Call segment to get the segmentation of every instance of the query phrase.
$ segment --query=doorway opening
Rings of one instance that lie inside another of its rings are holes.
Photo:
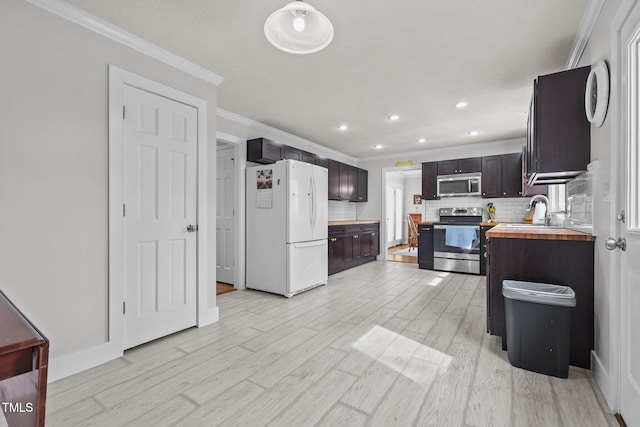
[[[386,260],[391,261],[417,264],[418,260],[417,233],[417,224],[422,220],[423,212],[420,198],[421,192],[421,170],[418,166],[409,168],[396,168],[384,172],[385,180],[385,201],[386,251]]]
[[[234,146],[223,142],[218,141],[216,157],[216,283],[216,294],[220,295],[234,289],[235,279],[235,249],[237,242],[237,234],[235,230],[235,204],[234,200],[237,189],[235,178],[235,165],[236,155]]]

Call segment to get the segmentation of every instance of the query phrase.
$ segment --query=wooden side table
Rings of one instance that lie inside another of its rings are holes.
[[[0,293],[0,406],[9,426],[44,426],[48,363],[49,341],[20,311],[6,296],[1,290]]]

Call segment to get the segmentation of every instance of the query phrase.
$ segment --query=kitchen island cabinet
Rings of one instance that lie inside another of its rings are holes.
[[[379,221],[337,221],[329,223],[328,238],[328,263],[329,261],[328,270],[329,275],[375,260],[379,252]]]
[[[594,238],[587,234],[565,229],[529,228],[507,228],[498,226],[486,232],[487,240],[487,327],[489,334],[503,337],[503,348],[506,348],[506,333],[504,299],[502,295],[502,280],[517,280],[570,286],[576,293],[576,307],[572,310],[570,345],[570,364],[590,370],[591,351],[594,345]]]

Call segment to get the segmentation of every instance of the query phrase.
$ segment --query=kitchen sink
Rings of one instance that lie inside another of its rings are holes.
[[[501,224],[497,225],[500,227],[509,228],[522,228],[527,229],[525,228],[536,229],[556,229],[565,228],[564,226],[558,225],[551,225],[523,224],[516,224],[511,223],[507,224]]]

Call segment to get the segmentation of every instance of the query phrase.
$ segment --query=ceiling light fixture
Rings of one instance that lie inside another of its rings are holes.
[[[299,54],[307,54],[320,51],[330,44],[334,35],[333,25],[327,17],[312,6],[300,0],[289,3],[269,16],[264,24],[264,32],[268,41],[277,48],[288,53]]]
[[[393,121],[397,121],[400,117],[398,116],[400,115],[394,114],[390,116],[389,115],[389,119]]]
[[[469,133],[467,134],[471,136],[475,136],[479,135],[479,131],[474,130],[474,131],[467,132]]]
[[[418,142],[421,143],[425,143],[426,141],[426,139],[425,138],[422,138],[418,139]]]
[[[343,131],[348,129],[348,126],[346,124],[342,124],[338,126],[339,131],[340,130],[344,130]]]
[[[461,109],[467,106],[469,104],[466,102],[462,101],[460,102],[455,105],[457,107],[455,108]]]
[[[375,144],[373,148],[378,149],[378,150],[383,148],[383,146],[381,144],[377,144],[376,146]]]

